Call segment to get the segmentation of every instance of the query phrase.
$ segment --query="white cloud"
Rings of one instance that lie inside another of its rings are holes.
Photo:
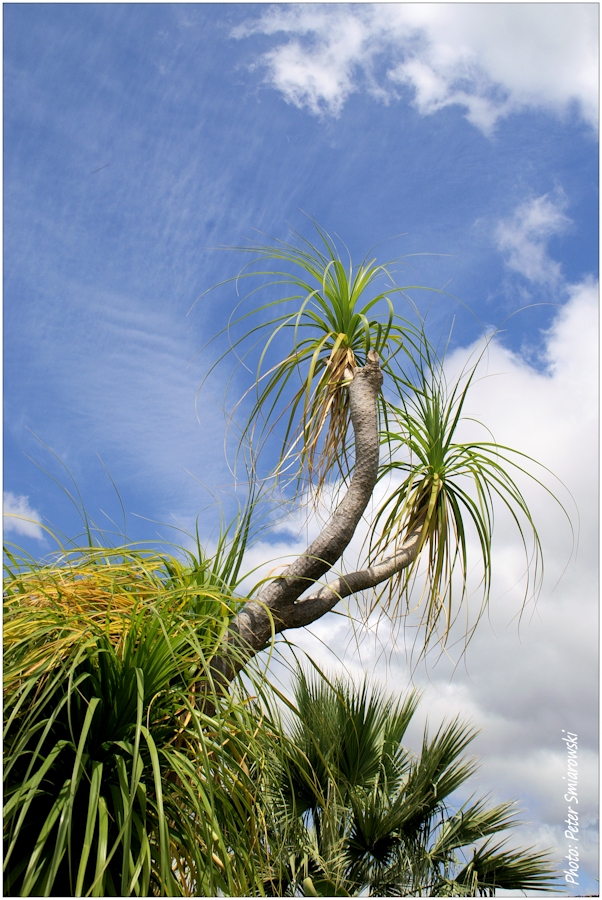
[[[579,531],[575,553],[566,516],[545,491],[525,478],[521,482],[542,540],[546,568],[543,586],[537,605],[530,603],[519,625],[524,583],[524,556],[516,530],[501,510],[496,519],[493,549],[493,581],[491,606],[457,668],[459,648],[452,649],[451,656],[412,671],[402,629],[396,640],[385,619],[370,630],[351,624],[345,615],[326,615],[310,629],[287,633],[287,637],[327,671],[340,670],[360,678],[365,670],[392,692],[404,691],[413,680],[424,692],[408,741],[419,750],[422,729],[427,718],[432,728],[457,714],[483,730],[472,747],[482,763],[480,771],[467,787],[480,792],[492,791],[498,800],[517,798],[525,811],[521,818],[528,823],[514,834],[516,844],[555,847],[560,859],[566,854],[564,834],[566,756],[561,741],[562,729],[578,733],[580,766],[579,807],[584,833],[582,863],[591,878],[596,876],[595,821],[598,794],[596,782],[597,708],[597,615],[598,289],[593,280],[567,287],[569,297],[545,336],[544,370],[538,370],[494,340],[483,357],[465,412],[490,427],[497,442],[518,448],[551,469],[566,487],[539,470],[539,474],[567,506]],[[446,362],[449,379],[460,370],[476,347],[457,349]],[[484,433],[466,421],[462,438],[483,439]],[[284,668],[271,664],[274,673],[285,680]],[[290,553],[299,549],[292,544],[278,549]],[[469,553],[478,551],[473,541]]]
[[[500,117],[527,108],[542,108],[556,115],[564,115],[575,106],[585,120],[596,128],[598,103],[598,12],[596,4],[565,3],[387,4],[271,6],[260,17],[234,29],[233,36],[240,38],[254,34],[283,35],[289,38],[262,55],[258,63],[267,69],[266,81],[281,92],[287,101],[316,114],[338,115],[350,94],[363,88],[380,99],[389,100],[397,95],[396,84],[411,87],[415,106],[424,116],[451,105],[461,105],[472,124],[488,134]]]
[[[313,114],[319,114],[325,110],[331,114],[338,115],[350,93],[356,90],[353,80],[354,67],[359,59],[363,58],[365,37],[361,21],[355,17],[343,15],[337,18],[336,40],[320,40],[311,48],[297,40],[293,40],[265,54],[261,61],[269,69],[271,82],[283,92],[287,100],[299,107],[307,106]],[[328,32],[331,16],[330,12],[304,7],[287,11],[278,10],[265,16],[257,28],[250,27],[245,33],[260,29],[266,33],[273,33],[280,30],[289,31],[292,22],[294,31],[302,34]]]
[[[547,243],[549,239],[566,231],[571,221],[564,213],[567,203],[565,196],[560,190],[525,202],[518,206],[511,218],[500,222],[497,226],[495,234],[498,249],[505,255],[507,265],[533,282],[550,284],[559,281],[561,274],[560,265],[549,257],[547,251]]]
[[[4,492],[3,501],[4,532],[12,532],[40,540],[44,540],[44,534],[41,525],[41,516],[37,511],[30,507],[28,496],[16,495],[11,492]]]

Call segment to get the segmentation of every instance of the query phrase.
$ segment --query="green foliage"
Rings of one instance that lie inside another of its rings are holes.
[[[545,854],[508,850],[490,837],[514,824],[510,803],[490,808],[484,799],[466,804],[452,816],[446,800],[474,772],[474,763],[460,756],[474,735],[455,721],[425,741],[418,760],[404,747],[404,736],[418,702],[416,693],[396,702],[367,687],[299,675],[286,729],[268,683],[257,682],[257,699],[235,690],[231,698],[210,694],[213,715],[203,712],[203,699],[210,687],[207,666],[232,613],[223,584],[233,571],[224,552],[211,575],[209,559],[189,565],[129,548],[91,548],[69,554],[58,566],[12,568],[7,579],[4,616],[5,760],[4,768],[5,894],[27,896],[268,895],[347,896],[367,891],[372,895],[472,895],[505,888],[546,887],[552,883]]]
[[[220,697],[213,717],[200,712],[196,702],[202,685],[208,690],[207,664],[231,615],[226,594],[178,583],[179,563],[126,548],[75,552],[59,565],[11,572],[7,585],[4,615],[4,751],[5,895],[126,896],[254,893],[259,852],[256,782],[250,778],[248,758],[260,765],[262,750],[256,738],[258,721],[244,703]]]
[[[251,484],[245,504],[232,521],[227,522],[222,518],[217,539],[212,553],[208,554],[202,544],[197,523],[195,538],[195,551],[181,549],[184,561],[171,557],[163,557],[163,563],[169,575],[169,586],[173,589],[186,592],[190,605],[190,611],[202,618],[214,611],[212,607],[215,597],[227,597],[227,622],[244,602],[235,594],[240,582],[251,574],[245,571],[241,577],[241,568],[245,553],[258,528],[257,519],[258,493]]]
[[[494,441],[460,441],[456,433],[464,420],[463,409],[480,360],[449,386],[446,381],[444,366],[424,336],[420,365],[412,376],[413,388],[402,397],[402,403],[389,407],[389,427],[381,438],[390,452],[380,469],[380,480],[392,478],[392,484],[374,519],[371,532],[371,556],[374,561],[380,554],[398,549],[415,526],[422,524],[421,549],[414,564],[388,583],[385,590],[389,598],[389,609],[403,613],[421,607],[425,630],[422,652],[443,623],[440,637],[444,643],[462,604],[468,600],[468,576],[473,564],[467,548],[470,526],[479,546],[481,574],[481,608],[473,623],[471,634],[489,600],[492,574],[492,546],[496,501],[509,512],[525,552],[527,577],[525,599],[538,592],[543,572],[542,550],[539,535],[527,502],[517,482],[530,479],[551,494],[531,470],[538,464],[528,456]],[[423,565],[423,596],[418,598],[413,591],[415,573]],[[459,603],[454,603],[454,584],[460,595]]]
[[[432,739],[426,732],[419,759],[404,747],[403,739],[419,700],[414,692],[396,703],[364,684],[358,688],[339,678],[330,683],[322,674],[311,679],[299,674],[289,724],[291,739],[280,754],[279,777],[268,800],[273,809],[271,841],[280,849],[272,855],[273,875],[269,886],[273,895],[340,896],[471,896],[493,894],[497,888],[552,890],[556,880],[547,854],[528,849],[508,850],[504,841],[495,843],[491,837],[516,825],[512,802],[491,806],[487,798],[471,799],[454,812],[449,798],[475,772],[475,762],[463,755],[475,734],[456,720],[440,728]]]
[[[245,357],[253,351],[252,340],[262,347],[255,370],[256,395],[240,440],[259,447],[277,422],[283,422],[283,433],[278,473],[287,472],[321,486],[333,470],[346,475],[350,436],[347,385],[355,367],[364,364],[370,349],[381,355],[383,372],[392,376],[392,384],[396,384],[394,361],[399,353],[411,353],[418,335],[414,326],[397,312],[390,297],[407,290],[396,285],[387,265],[377,264],[375,259],[366,259],[358,266],[343,261],[335,241],[314,221],[318,237],[317,247],[296,232],[297,245],[275,240],[271,245],[258,244],[236,248],[255,257],[236,279],[237,283],[249,278],[261,282],[245,299],[254,298],[258,290],[276,297],[231,320],[229,328],[232,351]],[[246,329],[241,337],[235,336],[240,326]],[[380,411],[386,415],[386,406],[383,400]]]

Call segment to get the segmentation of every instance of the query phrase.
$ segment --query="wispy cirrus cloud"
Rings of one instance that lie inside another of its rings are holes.
[[[148,516],[147,497],[153,497],[155,519],[170,523],[174,515],[194,531],[195,516],[207,503],[205,484],[216,489],[230,478],[223,459],[223,384],[208,386],[195,411],[195,399],[205,362],[193,360],[202,339],[169,309],[157,309],[129,295],[84,287],[76,281],[57,281],[50,274],[39,294],[43,299],[37,316],[28,318],[29,330],[21,345],[23,351],[41,335],[45,335],[28,377],[36,377],[42,386],[34,403],[29,406],[29,421],[35,423],[35,433],[49,446],[83,489],[86,506],[103,505],[106,487],[85,474],[97,466],[99,455],[119,490],[137,492],[132,512]],[[5,518],[5,525],[34,537],[42,536],[38,526],[13,518]],[[37,514],[29,515],[25,497],[9,496],[10,511],[36,520]],[[7,427],[11,428],[23,396],[15,387],[7,415]],[[69,332],[65,331],[64,322],[69,321]]]
[[[39,540],[44,540],[44,534],[41,525],[41,515],[29,505],[29,497],[22,495],[17,495],[6,490],[3,495],[3,526],[5,533],[14,533]]]
[[[510,218],[500,221],[495,230],[495,238],[498,250],[502,253],[509,268],[521,274],[531,281],[542,284],[550,284],[558,282],[561,277],[561,265],[549,256],[547,246],[550,239],[565,232],[572,222],[566,214],[567,200],[561,189],[556,191],[526,201],[518,205]]]
[[[256,34],[283,36],[278,44],[260,56],[256,64],[266,70],[265,81],[282,93],[286,101],[317,115],[338,116],[350,95],[363,89],[386,103],[399,96],[399,86],[411,89],[413,105],[425,116],[452,105],[464,107],[466,118],[485,133],[490,133],[499,119],[519,110],[539,107],[562,117],[573,107],[595,128],[597,122],[598,86],[597,8],[592,4],[407,4],[315,5],[274,6],[233,30],[233,37],[241,38]]]

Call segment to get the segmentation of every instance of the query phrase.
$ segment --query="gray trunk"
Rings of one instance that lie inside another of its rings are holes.
[[[264,586],[255,599],[249,600],[232,621],[220,653],[211,661],[214,678],[223,684],[229,683],[251,658],[266,647],[274,635],[286,629],[309,625],[334,607],[340,599],[383,582],[410,564],[415,558],[420,546],[421,522],[408,536],[402,547],[391,557],[369,568],[340,577],[305,597],[300,597],[320,580],[341,557],[351,540],[370,500],[378,477],[379,461],[379,435],[377,402],[383,378],[377,353],[370,351],[365,367],[348,372],[351,379],[348,390],[351,421],[355,440],[355,464],[348,490],[325,527],[302,555],[286,568],[282,574]]]

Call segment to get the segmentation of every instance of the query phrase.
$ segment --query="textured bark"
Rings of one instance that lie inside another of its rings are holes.
[[[396,554],[372,567],[340,577],[305,597],[300,596],[318,582],[340,558],[351,540],[372,495],[377,480],[379,464],[379,440],[377,402],[383,379],[377,354],[371,351],[365,366],[348,373],[351,379],[348,390],[351,421],[355,440],[355,466],[348,490],[327,524],[305,552],[260,591],[256,599],[250,600],[232,621],[221,651],[212,663],[215,679],[227,685],[254,655],[266,647],[274,635],[286,629],[300,627],[310,624],[332,609],[340,599],[383,582],[412,563],[418,552],[422,527],[420,522]]]
[[[283,629],[300,627],[310,624],[332,609],[339,600],[382,583],[400,572],[414,561],[419,550],[422,525],[422,520],[408,536],[397,553],[375,565],[337,578],[310,595],[302,598],[293,605],[284,610],[281,616],[283,623]]]

